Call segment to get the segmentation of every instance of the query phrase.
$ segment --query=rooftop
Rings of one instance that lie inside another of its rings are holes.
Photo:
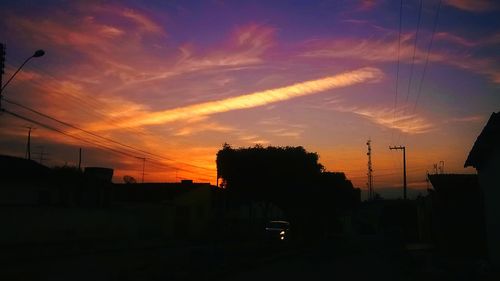
[[[477,169],[480,169],[488,159],[492,152],[499,147],[500,143],[500,112],[493,113],[480,134],[477,138],[465,162],[464,167],[468,167],[471,166]]]

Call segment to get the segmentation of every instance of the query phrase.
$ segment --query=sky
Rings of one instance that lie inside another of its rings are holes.
[[[28,127],[33,127],[31,138],[31,158],[50,166],[78,165],[78,149],[82,148],[82,165],[114,168],[114,182],[121,182],[125,174],[142,181],[143,166],[145,182],[177,181],[185,179],[216,184],[215,155],[225,142],[234,147],[265,146],[299,146],[316,153],[327,170],[344,172],[357,188],[367,189],[367,140],[371,139],[374,188],[390,196],[400,196],[403,171],[402,151],[389,150],[389,146],[402,145],[406,147],[408,187],[419,192],[427,189],[426,172],[434,173],[434,164],[442,163],[445,173],[475,173],[472,168],[462,168],[469,151],[491,114],[500,110],[500,3],[484,0],[441,0],[389,1],[226,1],[12,1],[6,0],[0,11],[0,41],[6,45],[4,84],[19,66],[39,48],[47,52],[44,56],[31,59],[3,91],[2,107],[7,111],[0,115],[0,154],[25,157]]]

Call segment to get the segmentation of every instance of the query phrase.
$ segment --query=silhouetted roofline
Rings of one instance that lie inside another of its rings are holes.
[[[464,167],[468,167],[471,166],[477,169],[479,169],[489,157],[492,153],[494,149],[497,149],[500,144],[500,112],[492,113],[487,123],[477,138],[469,154],[467,159],[464,164]]]
[[[434,189],[439,192],[444,191],[451,191],[464,188],[471,189],[479,189],[479,184],[477,174],[428,174],[428,177]]]
[[[143,188],[147,189],[148,188],[173,188],[192,189],[200,187],[206,187],[217,188],[218,190],[218,187],[210,184],[211,183],[198,183],[194,182],[190,183],[180,182],[147,182],[145,183],[134,183],[130,184],[124,183],[115,183],[112,185],[117,186],[123,186],[128,187]]]
[[[37,180],[41,177],[45,177],[48,176],[51,170],[49,167],[45,166],[34,161],[18,157],[11,156],[5,155],[0,155],[0,168],[3,179],[33,180]]]

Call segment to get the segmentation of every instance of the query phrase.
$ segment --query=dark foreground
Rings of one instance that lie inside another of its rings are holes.
[[[122,250],[117,249],[106,251],[58,255],[47,253],[43,256],[19,258],[15,260],[3,259],[0,265],[0,280],[229,280],[389,280],[499,280],[493,273],[482,266],[481,261],[455,258],[445,258],[427,249],[419,249],[409,250],[389,240],[371,236],[360,236],[355,238],[337,237],[311,243],[227,243],[223,245],[186,245],[150,247]]]

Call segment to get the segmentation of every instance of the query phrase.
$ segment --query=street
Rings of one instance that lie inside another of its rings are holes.
[[[27,260],[22,263],[0,263],[1,280],[131,280],[271,280],[425,280],[495,280],[478,275],[473,264],[467,263],[451,265],[450,261],[440,262],[436,258],[431,262],[430,257],[413,255],[394,244],[375,237],[325,239],[324,241],[299,245],[293,243],[280,245],[232,245],[177,248],[152,248],[118,251],[60,257],[54,257],[36,260]]]

